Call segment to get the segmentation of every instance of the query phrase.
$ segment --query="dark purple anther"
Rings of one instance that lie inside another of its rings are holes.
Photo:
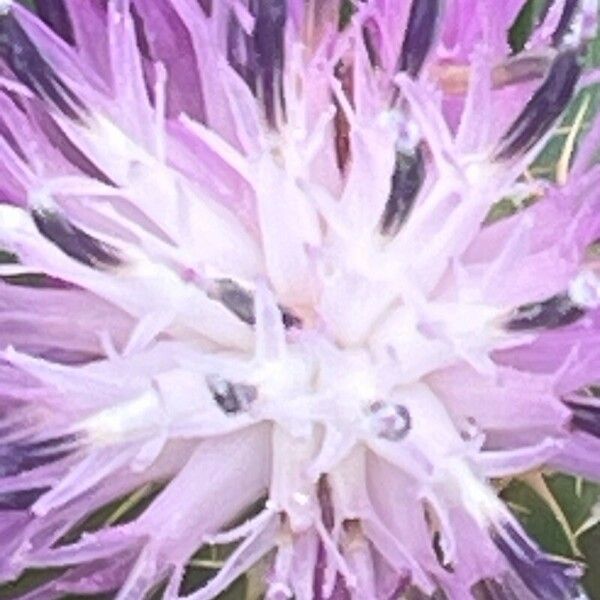
[[[250,325],[254,325],[256,320],[255,313],[255,303],[253,294],[230,279],[222,279],[217,282],[216,290],[214,294],[215,299],[219,300],[229,310],[244,322]]]
[[[572,411],[571,423],[574,428],[588,433],[596,437],[600,437],[600,404],[593,405],[588,403],[580,402],[573,400],[566,400],[565,403]]]
[[[398,152],[396,159],[395,169],[392,178],[390,195],[385,207],[381,223],[381,230],[384,235],[395,235],[406,220],[414,204],[416,198],[421,188],[426,174],[423,153],[418,147],[411,153]]]
[[[28,509],[50,488],[38,488],[34,489],[22,490],[12,492],[0,493],[0,511],[23,511]]]
[[[224,306],[241,320],[247,324],[252,326],[256,323],[254,294],[231,279],[221,279],[216,281],[214,289],[209,292],[209,297],[221,302]],[[280,306],[281,318],[285,328],[288,329],[302,327],[302,320],[287,308]]]
[[[63,0],[48,0],[37,3],[36,12],[46,24],[50,27],[63,39],[70,45],[75,45],[75,38],[72,23]]]
[[[288,309],[280,306],[281,316],[283,324],[285,329],[301,329],[303,325],[302,319]]]
[[[256,398],[257,392],[253,386],[242,384],[234,384],[224,379],[217,375],[211,375],[206,378],[208,387],[212,394],[215,401],[224,413],[231,415],[235,415],[247,409]]]
[[[8,13],[0,16],[0,56],[20,81],[29,88],[39,97],[49,102],[71,119],[78,120],[85,108],[77,97],[65,84],[41,55],[12,13]]]
[[[264,104],[266,119],[272,126],[276,125],[279,116],[285,116],[285,107],[283,91],[283,71],[285,59],[285,28],[287,20],[287,0],[254,0],[255,27],[253,37],[252,36],[257,78],[258,93]]]
[[[563,39],[568,32],[579,4],[579,0],[565,0],[564,8],[557,26],[552,35],[552,46],[559,47]]]
[[[506,325],[506,329],[510,331],[520,331],[543,328],[548,329],[553,329],[565,326],[575,322],[585,315],[585,310],[579,306],[575,304],[567,294],[558,294],[542,302],[525,305],[516,309]]]
[[[542,553],[519,531],[512,524],[505,524],[501,531],[495,530],[491,532],[492,539],[497,547],[502,553],[515,573],[536,598],[544,599],[569,600],[580,600],[585,597],[579,585],[580,570],[576,565],[558,561]]]
[[[408,23],[397,69],[408,73],[412,78],[418,76],[432,46],[435,38],[442,9],[442,0],[413,0],[411,7]]]
[[[530,149],[546,134],[568,105],[572,97],[582,69],[581,57],[578,50],[573,49],[561,52],[554,60],[544,81],[500,141],[495,154],[495,159],[500,161],[509,159]]]
[[[33,219],[38,230],[44,237],[56,245],[62,252],[86,266],[102,268],[115,267],[123,264],[116,249],[98,240],[72,224],[57,211],[42,209],[34,209],[32,213]]]

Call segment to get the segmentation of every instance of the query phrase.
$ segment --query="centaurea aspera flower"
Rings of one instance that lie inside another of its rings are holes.
[[[522,6],[522,0],[372,0],[354,3],[350,21],[340,26],[340,2],[332,0],[48,0],[40,3],[40,18],[5,0],[0,3],[0,247],[13,255],[0,269],[0,578],[10,581],[29,568],[61,568],[61,574],[25,597],[46,600],[70,594],[113,593],[118,600],[140,600],[163,582],[165,598],[211,599],[261,560],[268,599],[510,598],[556,600],[583,598],[577,565],[543,554],[499,498],[493,481],[540,467],[567,470],[594,478],[600,474],[600,404],[590,388],[599,378],[600,287],[590,246],[600,237],[599,168],[592,163],[600,129],[595,125],[572,163],[570,178],[550,184],[524,175],[584,79],[582,54],[595,31],[596,2],[550,1],[523,52],[510,54],[505,34]],[[137,517],[74,536],[77,524],[98,509],[155,481],[164,486]],[[188,562],[203,545],[238,544],[223,566],[203,588],[185,592],[180,587]],[[487,218],[499,200],[537,196],[535,204],[498,221]]]

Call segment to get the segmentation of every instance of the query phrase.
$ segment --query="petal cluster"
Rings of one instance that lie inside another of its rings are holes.
[[[56,577],[22,597],[28,600],[109,593],[119,600],[142,600],[158,589],[165,599],[211,600],[251,568],[258,573],[268,600],[581,599],[581,566],[543,553],[499,498],[497,482],[537,468],[561,469],[592,478],[600,476],[600,352],[600,273],[594,248],[600,237],[600,168],[594,164],[600,127],[594,123],[575,156],[570,133],[555,181],[537,179],[527,170],[547,143],[572,99],[594,78],[583,68],[587,44],[596,34],[597,2],[555,0],[542,11],[523,50],[511,52],[506,34],[524,4],[521,0],[371,0],[345,4],[332,0],[48,0],[35,16],[18,4],[0,0],[0,248],[5,252],[0,277],[0,580],[14,581],[29,569],[58,569]],[[204,585],[189,588],[187,575],[202,548],[223,546],[228,557]],[[498,203],[509,201],[512,214],[495,219]]]

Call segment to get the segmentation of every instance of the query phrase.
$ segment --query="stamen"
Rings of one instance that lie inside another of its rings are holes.
[[[532,148],[550,129],[566,108],[573,94],[582,69],[582,65],[579,50],[565,50],[557,56],[553,62],[546,78],[501,140],[495,154],[495,159],[500,161],[507,160]]]
[[[396,159],[396,164],[392,179],[390,195],[385,207],[381,223],[381,232],[386,235],[395,235],[406,220],[410,213],[425,178],[425,168],[422,150],[417,147],[413,153],[398,152]]]
[[[524,305],[516,309],[506,325],[506,329],[510,331],[519,331],[542,328],[551,329],[562,327],[573,323],[585,315],[585,310],[577,304],[575,304],[568,294],[559,294],[541,302]]]
[[[230,279],[218,280],[214,297],[224,304],[227,309],[229,310],[244,322],[250,325],[254,325],[256,321],[255,312],[254,299],[253,294]]]
[[[256,400],[257,394],[256,388],[245,384],[234,384],[224,379],[217,375],[208,375],[206,379],[207,384],[216,402],[225,414],[232,415],[239,413],[245,410]]]
[[[285,329],[301,329],[303,325],[302,319],[288,309],[280,306],[282,317],[282,321]]]
[[[47,239],[57,246],[61,251],[75,260],[87,266],[100,268],[115,267],[123,264],[116,249],[96,239],[71,223],[57,211],[40,208],[32,211],[33,220],[39,232]]]
[[[411,7],[407,28],[398,65],[398,69],[407,73],[414,78],[418,76],[433,44],[436,33],[441,12],[441,0],[413,0]]]
[[[82,114],[85,110],[81,101],[65,84],[41,55],[12,13],[0,15],[0,57],[5,61],[19,81],[27,86],[39,97],[48,101],[65,115],[74,120],[80,120]]]

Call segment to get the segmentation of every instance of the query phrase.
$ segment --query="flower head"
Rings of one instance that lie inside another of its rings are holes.
[[[600,280],[591,247],[600,237],[595,125],[572,163],[563,159],[557,183],[533,178],[527,171],[585,78],[582,54],[595,31],[596,1],[549,3],[524,50],[511,55],[505,36],[523,1],[373,0],[355,3],[347,24],[334,0],[54,0],[40,3],[39,17],[10,2],[0,2],[0,246],[12,255],[0,268],[0,578],[10,581],[29,568],[61,568],[61,574],[25,597],[47,600],[70,594],[114,593],[119,600],[140,600],[162,583],[165,598],[211,599],[252,566],[262,563],[267,599],[507,598],[560,600],[582,598],[579,566],[544,554],[501,501],[495,481],[541,467],[569,470],[594,478],[600,474],[600,405],[591,386],[599,379]],[[185,591],[181,584],[193,556],[206,545],[234,545],[229,557],[204,587]],[[91,530],[79,524],[112,502],[145,496],[146,503]],[[490,218],[503,198],[517,201],[510,217]]]

